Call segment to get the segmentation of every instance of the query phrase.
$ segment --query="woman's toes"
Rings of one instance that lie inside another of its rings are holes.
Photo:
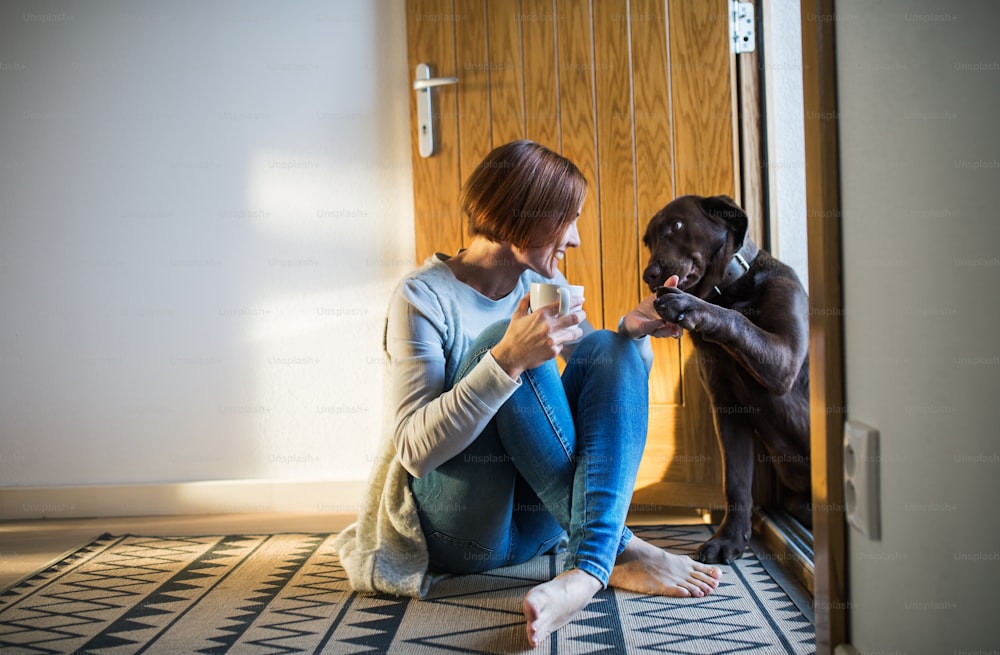
[[[688,592],[691,597],[703,597],[704,593],[698,586],[692,583],[684,582],[683,586]]]
[[[709,575],[696,570],[691,577],[699,583],[707,586],[710,588],[714,588],[718,586],[719,580]]]

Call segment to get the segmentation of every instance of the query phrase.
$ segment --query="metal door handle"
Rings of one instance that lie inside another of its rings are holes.
[[[436,115],[434,107],[435,97],[434,88],[458,83],[458,77],[436,78],[431,77],[431,67],[425,63],[421,63],[416,66],[415,79],[413,83],[413,88],[417,94],[418,140],[420,156],[427,158],[433,155],[436,149],[434,124]]]
[[[449,77],[447,78],[440,78],[418,79],[413,82],[413,90],[422,90],[434,87],[449,85],[458,83],[458,77]]]

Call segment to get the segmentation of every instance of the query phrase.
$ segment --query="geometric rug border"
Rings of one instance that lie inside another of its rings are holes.
[[[464,636],[469,624],[436,622],[451,616],[491,617],[477,632],[496,632],[499,641],[482,641],[491,646],[510,643],[509,634],[520,635],[524,627],[504,628],[513,609],[519,611],[520,585],[480,586],[470,578],[452,599],[408,600],[402,614],[381,609],[386,602],[400,599],[350,591],[331,540],[337,531],[240,532],[227,537],[250,540],[292,536],[323,540],[288,567],[283,565],[254,575],[255,582],[232,605],[228,615],[200,640],[205,647],[192,652],[205,652],[246,632],[246,647],[266,648],[271,644],[281,652],[316,652],[317,643],[350,652],[371,652],[365,647],[385,639],[396,648],[408,643],[420,653],[468,652]],[[804,635],[785,617],[770,614],[778,606],[791,599],[750,550],[741,567],[737,559],[727,581],[740,596],[725,594],[687,602],[606,591],[544,648],[551,652],[618,653],[623,630],[629,630],[629,653],[698,652],[701,645],[712,643],[723,652],[734,652],[765,645],[754,640],[778,640],[755,652],[793,653],[815,652],[815,633],[804,623]],[[68,603],[66,628],[71,632],[78,630],[76,617],[96,616],[102,603],[118,604],[119,594],[87,599],[73,595],[91,583],[65,577],[86,566],[96,579],[108,574],[107,562],[126,569],[126,580],[160,586],[154,579],[163,558],[155,545],[149,544],[151,563],[123,566],[116,547],[132,540],[192,540],[177,547],[204,556],[178,564],[181,577],[163,587],[154,604],[122,605],[127,631],[98,629],[126,647],[130,638],[158,628],[158,617],[189,598],[193,608],[215,611],[213,603],[200,604],[203,591],[225,601],[228,585],[212,583],[213,567],[233,549],[229,546],[201,551],[193,541],[227,539],[220,531],[199,536],[190,534],[166,536],[104,533],[86,542],[0,590],[0,606],[19,613],[29,598],[40,591],[60,603]],[[712,534],[710,525],[695,523],[684,525],[630,525],[633,532],[649,539],[666,539],[664,546],[692,553],[697,544]],[[65,634],[44,624],[53,614],[52,603],[38,607],[44,615],[36,628],[8,619],[7,646],[20,634]],[[497,580],[526,575],[525,581],[548,579],[552,572],[530,567],[555,565],[547,559],[511,571],[499,570],[482,575]],[[233,554],[238,562],[218,578],[221,584],[259,547],[248,543],[237,547],[248,549],[245,555]],[[70,594],[50,593],[45,586],[54,583],[72,587]],[[679,619],[687,622],[684,630],[666,629]],[[463,607],[464,595],[482,599]],[[125,595],[131,591],[123,586],[107,588]],[[786,598],[768,597],[770,586]],[[281,561],[293,561],[294,550],[282,555]],[[688,617],[704,617],[697,625]],[[767,588],[756,577],[765,576]]]
[[[48,561],[31,572],[0,588],[0,598],[4,597],[15,588],[46,572],[61,563],[89,551],[100,542],[116,540],[126,535],[115,536],[106,532],[89,539],[80,545],[69,549]]]
[[[161,539],[180,538],[201,539],[218,537],[222,538],[239,536],[254,537],[260,536],[301,535],[325,536],[333,532],[306,532],[294,531],[285,531],[244,532],[229,534],[223,534],[216,532],[201,534],[164,535],[160,534],[142,534],[126,532],[118,534],[105,532],[88,539],[79,545],[71,548],[49,560],[44,564],[6,585],[0,587],[0,598],[7,595],[14,589],[54,568],[61,563],[65,562],[69,564],[68,560],[77,555],[84,555],[97,545],[108,545],[101,542],[111,542],[131,538],[150,538]]]

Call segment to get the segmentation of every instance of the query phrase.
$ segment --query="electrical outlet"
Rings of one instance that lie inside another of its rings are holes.
[[[876,540],[880,539],[879,454],[879,430],[857,421],[850,420],[845,422],[843,462],[844,474],[844,495],[848,522],[869,539]]]

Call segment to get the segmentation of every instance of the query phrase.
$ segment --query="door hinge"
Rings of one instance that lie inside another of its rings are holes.
[[[729,20],[731,44],[731,53],[738,53],[754,52],[756,43],[755,24],[755,8],[753,2],[742,2],[738,0],[730,0]]]

